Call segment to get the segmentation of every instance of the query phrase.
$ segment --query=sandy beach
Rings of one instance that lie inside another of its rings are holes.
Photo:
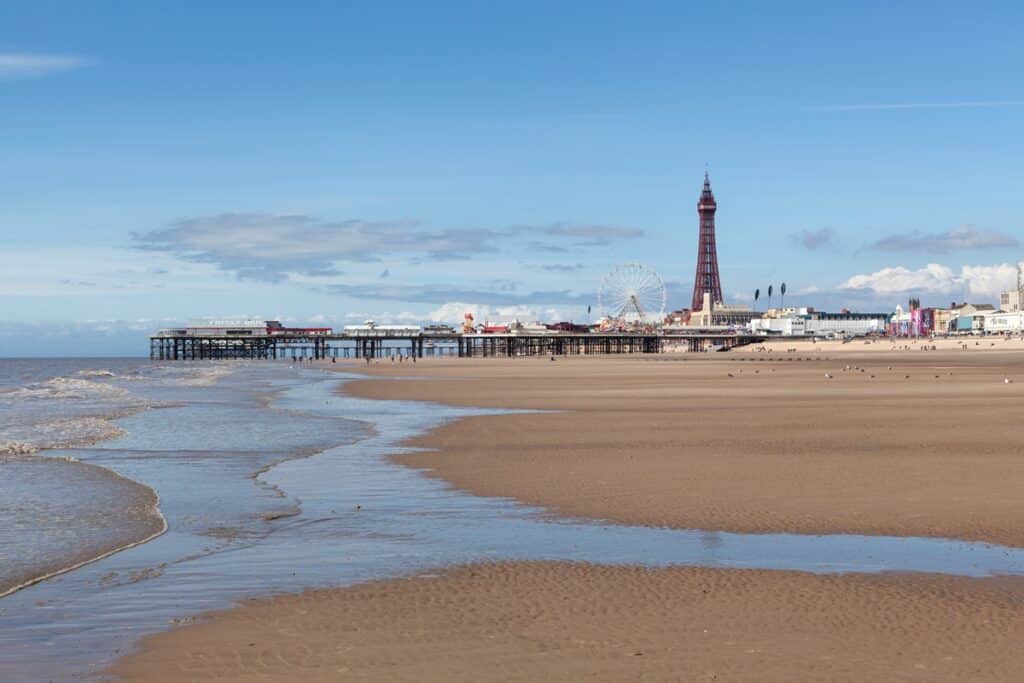
[[[1015,352],[845,352],[836,347],[829,352],[757,353],[606,358],[456,360],[398,366],[380,364],[368,369],[373,375],[417,377],[417,382],[355,382],[346,388],[355,395],[385,399],[402,398],[465,405],[557,411],[548,413],[477,417],[448,424],[414,442],[433,451],[402,457],[398,460],[479,495],[509,497],[550,508],[561,514],[637,524],[747,532],[845,533],[948,537],[1024,546],[1024,510],[1019,489],[1024,477],[1024,452],[1018,415],[1024,392],[1024,354]]]
[[[836,344],[831,349],[619,358],[441,360],[338,367],[374,376],[345,386],[356,396],[549,411],[461,419],[414,440],[428,451],[395,459],[464,490],[546,506],[552,513],[632,524],[749,532],[843,533],[946,537],[1024,546],[1019,482],[1024,480],[1017,411],[1024,394],[1024,356],[1001,349],[914,351],[862,350]],[[696,568],[646,569],[641,567],[529,562],[458,566],[431,575],[255,600],[183,628],[146,638],[138,652],[118,662],[111,673],[125,681],[457,680],[1000,681],[1024,677],[1024,582],[1018,577],[975,579],[927,574],[817,575],[798,572]]]
[[[209,621],[148,639],[141,654],[124,659],[111,671],[123,681],[169,682],[186,681],[750,681],[1010,681],[1024,677],[1024,601],[1005,582],[933,576],[818,576],[800,573],[680,568],[665,570],[549,563],[470,565],[431,576],[252,601],[242,608],[215,614]]]

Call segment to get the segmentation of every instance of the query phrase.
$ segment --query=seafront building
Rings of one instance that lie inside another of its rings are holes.
[[[995,334],[1014,334],[1024,332],[1024,311],[1019,310],[1015,311],[1000,311],[990,312],[983,315],[983,323],[985,332]]]
[[[726,304],[720,301],[716,302],[712,301],[710,292],[704,292],[700,308],[691,312],[686,325],[693,327],[705,328],[726,327],[747,327],[758,314],[748,306],[740,304]]]
[[[1000,310],[1004,312],[1011,313],[1024,310],[1024,269],[1019,262],[1017,265],[1017,279],[1016,288],[1008,291],[1002,292],[1000,298]]]
[[[878,313],[855,313],[847,311],[836,313],[821,312],[809,307],[785,309],[781,311],[774,309],[764,316],[751,322],[751,333],[790,337],[824,337],[837,336],[841,337],[860,336],[885,333],[890,314]]]
[[[953,316],[948,328],[948,333],[957,334],[982,333],[985,329],[985,319],[987,315],[997,312],[992,304],[976,304],[964,303],[952,307]]]

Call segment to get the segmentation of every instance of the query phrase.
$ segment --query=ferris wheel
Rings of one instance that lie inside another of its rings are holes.
[[[666,289],[661,277],[653,270],[639,263],[628,263],[615,268],[604,277],[599,292],[599,308],[608,318],[630,323],[646,324],[659,322],[664,318],[666,299]]]

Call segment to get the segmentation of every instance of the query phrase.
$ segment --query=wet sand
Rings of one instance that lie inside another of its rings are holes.
[[[396,459],[479,495],[509,497],[566,515],[636,524],[744,532],[787,532],[949,537],[1024,547],[1024,502],[1019,489],[1024,477],[1024,443],[1019,411],[1024,399],[1024,352],[841,352],[838,344],[828,353],[667,354],[653,357],[447,360],[398,365],[382,363],[363,370],[377,376],[414,376],[418,381],[351,382],[345,390],[362,397],[435,401],[451,404],[560,411],[551,413],[473,417],[446,425],[412,442],[431,451]]]
[[[142,652],[119,662],[112,672],[125,681],[538,681],[542,680],[749,681],[1007,681],[1024,679],[1024,601],[1006,582],[927,575],[834,577],[791,572],[686,568],[660,570],[556,563],[516,563],[459,567],[441,575],[361,585],[254,601],[241,608],[212,615],[209,621],[146,639]]]

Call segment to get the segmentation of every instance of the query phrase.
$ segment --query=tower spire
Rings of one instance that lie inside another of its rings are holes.
[[[711,188],[708,171],[706,167],[703,187],[697,206],[699,218],[699,238],[696,270],[691,307],[694,311],[703,309],[704,293],[709,294],[712,305],[723,301],[719,275],[715,231],[715,215],[717,204]]]

